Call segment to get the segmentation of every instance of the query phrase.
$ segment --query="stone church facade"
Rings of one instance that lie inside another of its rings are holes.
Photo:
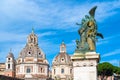
[[[66,46],[64,42],[62,42],[60,46],[60,50],[58,54],[55,57],[52,62],[52,67],[50,72],[49,69],[49,64],[45,56],[45,54],[42,50],[38,45],[38,38],[36,34],[32,31],[33,32],[29,34],[27,38],[27,42],[25,46],[21,51],[17,59],[15,59],[13,53],[10,51],[7,56],[6,58],[6,62],[4,63],[0,63],[0,75],[3,75],[8,76],[14,78],[26,80],[47,80],[50,76],[48,75],[52,75],[52,79],[57,80],[73,80],[75,76],[73,75],[75,70],[76,70],[78,76],[80,75],[79,72],[83,72],[84,73],[86,65],[86,64],[83,63],[86,61],[79,62],[80,66],[85,66],[83,70],[82,68],[83,71],[80,71],[74,68],[79,66],[77,65],[79,64],[74,64],[72,60],[72,57],[67,53]],[[113,80],[114,78],[115,77],[110,77],[106,80]],[[93,66],[93,64],[90,64],[90,66]],[[88,63],[90,60],[86,62]],[[98,79],[99,80],[100,80],[99,76]],[[78,66],[73,66],[76,65]]]
[[[16,77],[21,78],[35,78],[39,79],[37,78],[43,79],[47,79],[48,77],[48,71],[49,67],[48,62],[46,59],[44,52],[43,53],[42,49],[39,48],[38,43],[38,38],[34,32],[33,32],[28,36],[27,40],[27,44],[26,45],[22,50],[19,55],[19,56],[16,61]]]
[[[46,80],[48,78],[49,74],[49,64],[45,56],[45,53],[41,50],[43,49],[39,48],[38,43],[38,38],[36,34],[32,31],[32,32],[27,38],[27,42],[25,46],[21,51],[19,54],[19,56],[15,61],[13,53],[12,54],[11,50],[6,58],[6,62],[0,65],[0,70],[4,71],[2,73],[1,71],[1,75],[9,76],[14,77],[15,77],[27,80]]]
[[[62,44],[60,46],[60,51],[57,56],[53,59],[52,66],[52,78],[55,80],[73,80],[73,67],[71,59],[71,56],[67,54],[66,50],[66,46],[64,42],[62,42]]]

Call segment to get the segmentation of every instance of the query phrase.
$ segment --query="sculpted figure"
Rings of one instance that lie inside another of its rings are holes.
[[[89,15],[85,15],[85,19],[84,17],[81,22],[81,26],[79,30],[78,31],[78,32],[81,37],[79,42],[78,40],[76,41],[77,45],[77,50],[84,51],[95,51],[96,46],[95,41],[96,43],[96,36],[101,36],[99,37],[103,38],[102,34],[97,32],[97,26],[96,22],[94,18],[95,11],[97,7],[97,6],[93,7],[89,12],[90,15],[88,16]]]

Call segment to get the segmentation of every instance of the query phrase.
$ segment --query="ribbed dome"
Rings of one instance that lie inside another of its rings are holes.
[[[53,65],[62,64],[64,64],[69,65],[67,64],[71,65],[72,64],[71,57],[72,56],[70,56],[66,53],[60,53],[54,58],[53,63]]]
[[[27,58],[28,60],[28,58],[31,59],[31,60],[37,58],[35,59],[39,59],[39,62],[41,60],[45,60],[46,58],[45,53],[41,50],[43,49],[39,48],[38,43],[38,38],[36,34],[32,31],[33,32],[29,34],[27,38],[27,42],[25,47],[23,48],[19,54],[18,60],[20,58],[24,59],[23,60]]]
[[[20,52],[19,57],[26,58],[24,57],[29,57],[40,58],[45,59],[45,54],[42,50],[42,49],[37,46],[26,45],[25,48],[22,48],[24,49]]]

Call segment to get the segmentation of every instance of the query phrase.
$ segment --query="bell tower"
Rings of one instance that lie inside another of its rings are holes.
[[[60,53],[66,53],[66,46],[63,40],[60,46]]]
[[[15,77],[15,61],[13,53],[11,51],[11,49],[6,58],[6,61],[5,66],[6,64],[5,76]]]

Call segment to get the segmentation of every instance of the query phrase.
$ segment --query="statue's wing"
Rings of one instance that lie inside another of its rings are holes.
[[[96,8],[98,7],[96,6],[94,6],[89,12],[90,16],[94,17]]]
[[[101,33],[97,33],[97,36],[101,37],[103,39],[104,38],[102,34]]]
[[[80,25],[82,24],[76,23],[76,25]]]

